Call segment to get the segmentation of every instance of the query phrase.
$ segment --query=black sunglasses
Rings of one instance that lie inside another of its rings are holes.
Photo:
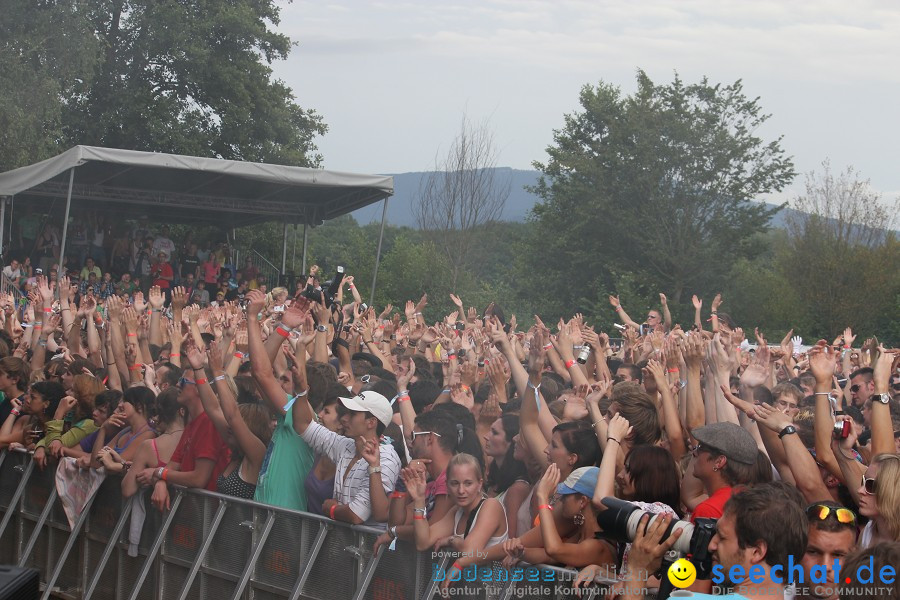
[[[860,384],[855,384],[851,386],[851,392],[858,392],[860,388]]]

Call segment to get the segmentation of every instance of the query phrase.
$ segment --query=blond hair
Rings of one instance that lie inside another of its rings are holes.
[[[900,455],[883,453],[872,458],[872,464],[879,464],[876,480],[876,504],[880,515],[886,523],[890,537],[896,541],[900,541]]]

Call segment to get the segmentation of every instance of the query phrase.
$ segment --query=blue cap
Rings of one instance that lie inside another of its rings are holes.
[[[599,467],[581,467],[573,471],[565,480],[557,486],[557,494],[564,495],[578,493],[590,498],[593,497],[597,482],[599,471]]]

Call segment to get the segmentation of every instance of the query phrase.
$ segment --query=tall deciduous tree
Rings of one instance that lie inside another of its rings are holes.
[[[629,97],[607,82],[583,87],[580,97],[581,110],[565,116],[565,126],[555,132],[555,144],[548,148],[549,161],[534,165],[544,173],[535,190],[544,200],[532,212],[538,227],[534,245],[540,248],[532,268],[561,303],[571,306],[595,295],[593,289],[615,287],[616,271],[634,274],[649,290],[664,291],[677,303],[689,291],[712,290],[722,284],[736,258],[753,253],[751,237],[765,229],[774,211],[755,201],[759,195],[782,189],[796,175],[778,140],[766,142],[755,133],[767,119],[757,100],[745,97],[740,81],[724,86],[703,81],[688,86],[677,76],[671,84],[655,85],[643,71],[637,72],[637,91]]]
[[[78,4],[103,48],[94,71],[67,103],[65,136],[69,144],[78,143],[296,165],[316,165],[321,161],[312,139],[326,130],[319,116],[295,104],[291,91],[282,81],[272,79],[271,62],[287,57],[292,42],[271,28],[279,23],[279,12],[273,0],[86,0]]]
[[[0,172],[50,157],[58,152],[61,135],[61,117],[65,99],[73,92],[76,84],[86,85],[96,59],[98,46],[92,30],[76,2],[38,2],[34,0],[4,0],[0,12]]]
[[[778,260],[779,268],[796,286],[813,324],[815,335],[831,338],[848,325],[858,331],[895,336],[899,331],[879,331],[891,324],[896,328],[897,303],[900,298],[900,272],[896,269],[900,256],[900,245],[896,237],[900,199],[885,200],[851,166],[835,176],[826,160],[821,173],[807,174],[805,192],[792,202],[793,212],[787,218],[788,234],[787,247]]]
[[[510,179],[496,169],[499,152],[494,143],[492,133],[486,122],[476,126],[464,115],[460,131],[445,155],[438,155],[435,160],[435,169],[423,183],[415,213],[418,225],[425,230],[445,256],[451,268],[451,289],[455,290],[461,272],[470,266],[471,252],[473,248],[473,232],[480,226],[499,219],[510,191]]]

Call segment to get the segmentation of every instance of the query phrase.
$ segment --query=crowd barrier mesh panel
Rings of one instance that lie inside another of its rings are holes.
[[[210,542],[186,597],[204,600],[229,600],[233,595],[257,545],[262,543],[256,560],[250,567],[241,600],[287,600],[304,570],[310,570],[299,597],[308,600],[343,600],[355,597],[373,560],[373,545],[377,534],[365,528],[352,527],[310,515],[198,491],[184,491],[182,499],[136,598],[140,600],[167,600],[178,597],[206,541]],[[100,486],[87,517],[67,557],[61,556],[71,533],[59,500],[55,498],[28,558],[20,560],[44,509],[55,493],[55,468],[42,471],[31,467],[31,456],[20,452],[8,452],[0,465],[0,518],[10,513],[10,520],[0,539],[0,564],[23,564],[39,570],[45,582],[63,559],[63,566],[55,585],[54,596],[79,600],[93,577],[101,572],[92,599],[127,600],[132,594],[138,578],[166,517],[149,503],[150,489],[141,493],[146,512],[136,558],[128,555],[130,516],[126,520],[106,563],[99,563],[127,502],[121,497],[120,478],[111,476]],[[409,542],[398,542],[396,552],[385,547],[362,597],[368,600],[421,599],[431,582],[438,558],[429,551],[419,553]],[[552,600],[571,597],[571,582],[524,581],[512,582],[495,563],[492,570],[495,583],[480,587],[479,598],[525,597]],[[16,506],[9,506],[28,468],[32,471]],[[261,541],[269,513],[275,516],[267,539]],[[325,534],[319,552],[313,553],[315,542],[324,527]],[[574,572],[554,568],[557,574],[573,578]],[[223,511],[217,527],[212,528],[221,505]]]

